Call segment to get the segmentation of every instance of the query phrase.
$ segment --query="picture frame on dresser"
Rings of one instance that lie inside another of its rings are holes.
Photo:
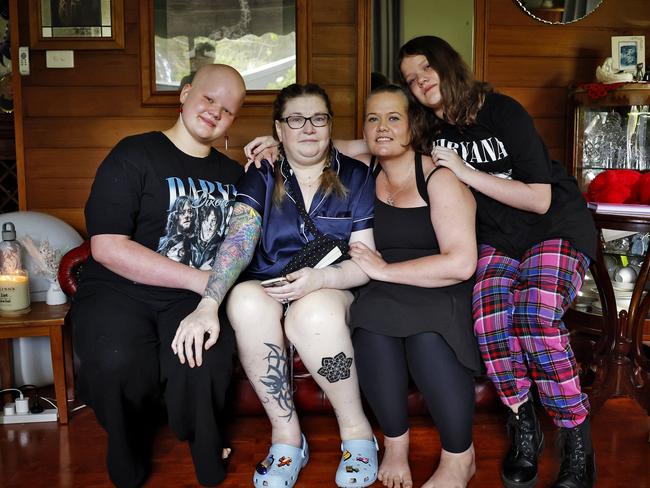
[[[613,69],[635,73],[639,63],[645,63],[645,36],[613,36],[611,39],[612,53]]]
[[[124,24],[124,0],[79,0],[73,1],[51,0],[28,0],[30,43],[30,48],[47,50],[68,49],[121,49],[125,47]]]

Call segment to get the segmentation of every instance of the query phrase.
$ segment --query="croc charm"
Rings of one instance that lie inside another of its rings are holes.
[[[291,457],[286,457],[284,456],[280,458],[277,466],[280,467],[287,466],[291,466],[291,461],[292,461]]]
[[[366,440],[353,440],[343,441],[342,448],[342,455],[336,475],[336,483],[339,488],[360,488],[367,487],[373,484],[377,477],[377,454],[378,446],[374,437],[372,441]]]
[[[307,464],[309,457],[309,449],[304,435],[301,435],[301,448],[283,444],[273,444],[270,449],[268,455],[261,462],[256,465],[253,477],[253,483],[255,487],[266,488],[292,488],[295,484],[302,468]]]
[[[261,475],[265,475],[274,462],[274,456],[270,453],[264,460],[257,464],[256,468],[256,472],[260,474]]]

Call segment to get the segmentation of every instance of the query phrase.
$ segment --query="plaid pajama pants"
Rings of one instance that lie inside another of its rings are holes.
[[[488,375],[496,387],[503,403],[510,406],[526,400],[532,379],[536,383],[542,404],[558,427],[574,427],[580,424],[589,413],[589,403],[586,395],[581,392],[574,355],[569,343],[568,332],[561,318],[576,296],[588,267],[588,258],[573,248],[567,240],[554,239],[541,242],[531,248],[517,261],[488,245],[480,245],[476,279],[473,295],[473,315],[475,332]]]

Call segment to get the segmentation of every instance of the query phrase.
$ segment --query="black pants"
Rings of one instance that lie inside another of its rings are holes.
[[[234,334],[223,314],[219,339],[208,351],[203,351],[203,366],[193,368],[181,364],[171,349],[171,342],[181,320],[195,309],[201,297],[194,294],[183,294],[174,299],[153,298],[144,294],[146,288],[127,285],[122,287],[96,283],[82,285],[75,297],[71,313],[74,332],[74,348],[80,360],[78,384],[80,397],[93,408],[99,422],[109,435],[107,461],[110,478],[116,486],[128,488],[142,485],[149,475],[152,442],[156,425],[156,411],[164,394],[170,427],[179,439],[188,441],[198,481],[203,485],[214,486],[226,477],[221,459],[222,443],[219,426],[224,405],[226,390],[231,377],[233,356],[235,349]]]
[[[408,430],[408,394],[409,372],[425,400],[430,413],[439,431],[442,446],[447,452],[459,453],[468,449],[472,442],[472,427],[475,398],[473,374],[459,362],[451,348],[439,334],[432,332],[421,333],[404,338],[381,335],[357,328],[352,336],[360,385],[385,435],[389,437],[398,437]]]

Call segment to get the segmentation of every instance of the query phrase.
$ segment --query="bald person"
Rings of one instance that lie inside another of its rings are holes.
[[[202,297],[211,272],[193,267],[188,255],[193,240],[202,227],[201,219],[216,214],[209,207],[218,208],[224,220],[216,227],[217,239],[225,238],[236,195],[234,186],[242,172],[240,165],[215,149],[213,145],[231,126],[244,100],[245,86],[241,75],[230,66],[215,64],[202,67],[192,81],[181,88],[179,117],[171,128],[127,137],[118,143],[99,166],[85,209],[86,224],[91,243],[92,256],[84,266],[71,311],[75,351],[80,361],[78,376],[79,395],[94,411],[99,422],[108,434],[107,465],[111,481],[118,487],[136,487],[144,484],[150,473],[152,445],[162,398],[166,407],[170,427],[178,438],[188,441],[198,482],[205,486],[215,486],[225,478],[225,470],[222,461],[223,442],[219,427],[223,420],[225,392],[230,380],[235,346],[233,333],[224,313],[220,320],[220,328],[206,336],[201,366],[192,367],[177,360],[171,344],[181,320],[196,308]]]

